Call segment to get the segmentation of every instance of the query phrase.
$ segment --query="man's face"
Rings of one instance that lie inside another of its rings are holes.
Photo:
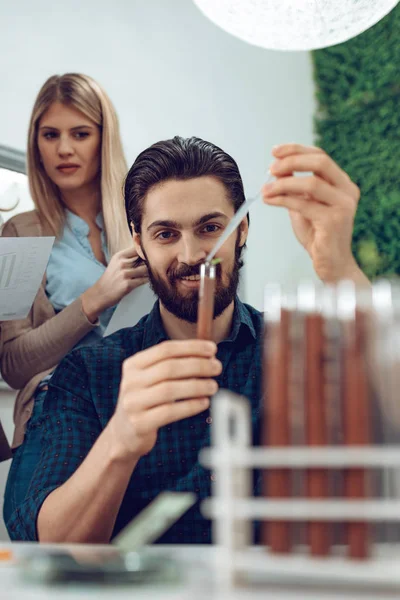
[[[141,234],[134,234],[134,240],[138,253],[147,263],[151,285],[154,291],[166,309],[179,318],[194,323],[197,319],[197,307],[200,278],[199,274],[200,266],[234,214],[234,207],[228,197],[224,186],[216,177],[204,176],[183,181],[179,180],[169,180],[152,188],[145,198]],[[216,255],[222,261],[217,267],[217,275],[214,317],[219,316],[232,302],[236,293],[239,277],[238,261],[240,250],[246,240],[248,228],[246,217],[237,232],[231,235]]]

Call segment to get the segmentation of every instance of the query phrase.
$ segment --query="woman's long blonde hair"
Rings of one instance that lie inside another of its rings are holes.
[[[110,256],[120,250],[132,245],[132,239],[127,222],[124,204],[122,185],[127,172],[127,166],[120,137],[118,120],[114,107],[104,90],[91,77],[81,74],[69,73],[61,76],[55,75],[49,78],[40,90],[34,105],[29,127],[27,157],[28,177],[30,192],[40,218],[50,232],[57,237],[61,234],[65,219],[65,212],[59,189],[47,175],[41,162],[37,139],[39,122],[44,113],[48,110],[52,103],[57,102],[74,107],[97,124],[101,131],[101,191],[102,211]]]

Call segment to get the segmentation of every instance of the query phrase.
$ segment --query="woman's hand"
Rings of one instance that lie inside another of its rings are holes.
[[[135,248],[131,247],[116,253],[111,259],[105,271],[98,281],[81,296],[83,310],[90,321],[94,322],[104,310],[115,305],[127,294],[132,290],[148,281],[147,267],[144,264],[136,267],[132,266],[138,257]]]

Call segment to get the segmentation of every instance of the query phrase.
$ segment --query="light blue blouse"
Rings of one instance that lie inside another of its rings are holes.
[[[88,239],[89,227],[84,220],[66,209],[66,220],[62,236],[54,242],[46,272],[47,278],[46,293],[56,312],[59,312],[75,300],[98,280],[107,268],[96,259]],[[74,348],[95,344],[100,341],[115,309],[112,307],[104,311],[99,318],[99,326],[96,327],[79,341]],[[95,221],[101,230],[101,246],[108,265],[109,257],[103,219],[100,212]]]

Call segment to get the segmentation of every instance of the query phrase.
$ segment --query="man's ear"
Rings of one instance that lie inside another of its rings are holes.
[[[249,228],[248,219],[247,215],[246,215],[241,222],[239,226],[240,235],[239,246],[239,247],[243,247],[246,242]]]
[[[132,222],[131,221],[131,226],[133,242],[137,253],[140,258],[145,261],[145,257],[141,246],[141,238],[139,233],[137,233]]]

